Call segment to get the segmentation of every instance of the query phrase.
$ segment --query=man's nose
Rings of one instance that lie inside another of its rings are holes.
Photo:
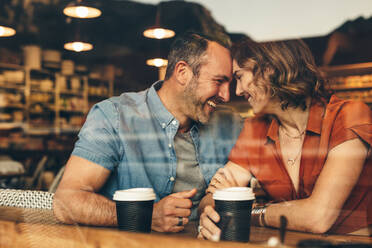
[[[224,83],[220,86],[219,95],[219,96],[223,102],[228,102],[230,99],[230,95],[229,88],[230,84],[227,82],[225,83]]]

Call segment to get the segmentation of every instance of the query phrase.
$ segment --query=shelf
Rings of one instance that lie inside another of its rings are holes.
[[[66,90],[61,90],[60,93],[61,95],[65,95],[78,96],[83,96],[84,92],[80,91]]]
[[[25,90],[25,86],[23,85],[8,85],[0,84],[0,89],[7,89],[14,90],[23,91]]]
[[[53,94],[56,92],[52,91],[47,91],[39,89],[32,89],[31,87],[31,91],[33,92],[44,93],[49,94]]]
[[[37,101],[31,100],[30,103],[31,108],[33,107],[31,106],[37,105],[41,105],[43,107],[49,108],[54,110],[55,108],[55,107],[54,103],[52,103],[48,101]]]
[[[46,127],[42,128],[33,126],[32,125],[25,128],[24,129],[25,134],[32,136],[40,136],[64,134],[75,134],[79,132],[80,131],[80,127],[68,127],[62,128],[54,127]]]
[[[23,104],[6,104],[8,105],[0,106],[0,108],[17,109],[21,109],[25,108],[25,105]]]
[[[348,75],[346,76],[355,75],[361,75],[369,73],[372,73],[372,62],[367,62],[369,63],[349,64],[347,65],[329,66],[320,67],[319,69],[326,74],[327,77],[332,77],[343,76]]]
[[[32,135],[36,136],[43,135],[41,136],[55,134],[57,131],[58,130],[54,127],[44,127],[42,128],[30,125],[25,128],[24,129],[25,134],[28,135]]]
[[[85,112],[81,110],[70,110],[62,109],[59,111],[65,114],[70,114],[81,115],[85,114]]]
[[[20,65],[14,64],[0,63],[0,68],[10,69],[17,70],[24,70],[24,67]]]
[[[110,81],[110,80],[96,78],[92,78],[88,77],[88,81],[90,84],[91,85],[99,85],[106,84],[108,85]]]
[[[54,116],[55,114],[53,110],[45,110],[41,112],[31,111],[29,112],[30,116],[34,116],[32,117],[39,116]]]
[[[347,86],[341,85],[334,86],[336,85],[330,85],[330,87],[332,90],[339,91],[357,90],[368,89],[372,89],[372,84],[366,84],[364,85]]]
[[[1,77],[0,86],[0,94],[4,93],[8,96],[0,107],[0,111],[11,116],[7,119],[3,119],[3,121],[11,122],[13,113],[22,111],[26,127],[28,127],[27,134],[35,135],[64,134],[62,133],[70,134],[78,132],[90,105],[108,98],[112,95],[113,84],[113,80],[108,80],[95,78],[91,78],[87,75],[62,75],[54,70],[44,69],[33,69],[25,66],[5,64],[0,63],[0,73],[8,71],[14,74],[14,79],[7,75]],[[71,123],[72,126],[64,124]],[[20,82],[21,77],[21,71],[23,76]],[[18,95],[22,95],[20,99]]]
[[[342,99],[347,99],[357,101],[362,101],[372,107],[372,62],[364,63],[344,65],[323,67],[320,68],[324,75],[330,82],[329,86],[331,90],[335,92],[336,95]]]
[[[20,122],[2,122],[4,123],[0,123],[0,130],[6,130],[18,128],[22,128],[24,127],[24,123]]]
[[[51,113],[56,114],[54,113],[55,111],[55,106],[50,104],[47,105],[45,104],[40,103],[41,106],[42,104],[41,111],[36,111],[31,108],[32,109],[28,112],[31,114],[34,115],[38,115],[49,114]]]
[[[53,72],[52,72],[45,69],[31,69],[30,71],[31,77],[35,76],[36,77],[53,77],[54,79],[55,75]]]

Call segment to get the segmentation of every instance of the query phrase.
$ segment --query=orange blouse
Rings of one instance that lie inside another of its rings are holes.
[[[243,129],[236,144],[230,153],[229,160],[247,169],[260,183],[262,187],[274,202],[287,201],[306,198],[310,196],[319,175],[325,163],[329,151],[336,146],[350,139],[359,138],[371,147],[372,143],[372,113],[368,106],[360,102],[342,100],[333,95],[329,103],[324,106],[313,101],[310,109],[302,153],[299,176],[299,188],[297,193],[284,165],[280,149],[278,134],[279,122],[275,119],[267,116],[247,118]],[[345,203],[336,221],[328,232],[343,234],[355,231],[368,225],[372,224],[372,160],[370,155],[366,160],[359,179]]]

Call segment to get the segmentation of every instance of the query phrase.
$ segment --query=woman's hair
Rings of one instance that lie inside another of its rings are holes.
[[[243,40],[232,46],[232,56],[241,68],[252,70],[256,82],[268,79],[270,83],[270,88],[273,97],[276,96],[281,100],[281,108],[285,110],[288,106],[297,107],[301,107],[304,111],[306,108],[306,98],[311,97],[322,102],[324,98],[328,100],[330,93],[325,89],[324,80],[315,64],[314,59],[308,46],[301,40],[295,40],[272,42],[258,43],[248,40]]]

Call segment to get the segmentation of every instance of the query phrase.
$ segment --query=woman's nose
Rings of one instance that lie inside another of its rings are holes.
[[[237,80],[236,85],[236,95],[238,96],[242,96],[243,94],[243,90],[242,90],[240,82]]]

